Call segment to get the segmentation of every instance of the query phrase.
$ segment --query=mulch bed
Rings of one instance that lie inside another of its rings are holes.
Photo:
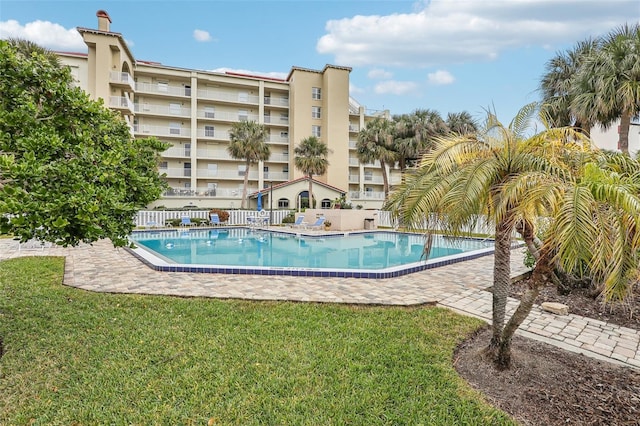
[[[547,344],[518,336],[513,338],[512,353],[513,368],[506,371],[499,371],[480,354],[490,340],[490,330],[488,326],[461,344],[454,355],[454,363],[459,374],[475,388],[483,393],[491,404],[510,414],[515,420],[524,425],[640,425],[640,371],[597,360],[563,350]],[[640,329],[640,319],[630,315],[631,308],[640,317],[639,296],[627,308],[615,307],[605,307],[599,302],[587,296],[584,291],[575,291],[568,296],[559,296],[553,287],[543,291],[536,303],[551,301],[567,304],[571,313],[586,316],[636,329]],[[522,292],[522,284],[515,284],[511,297],[518,297]]]

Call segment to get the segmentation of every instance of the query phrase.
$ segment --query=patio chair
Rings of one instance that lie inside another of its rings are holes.
[[[181,221],[180,226],[189,227],[193,225],[193,221],[192,223],[190,217],[186,216],[181,217]]]
[[[221,225],[221,221],[220,220],[219,215],[214,213],[210,215],[210,221],[211,225],[215,226],[219,226]]]
[[[289,225],[289,227],[294,228],[300,228],[304,226],[304,217],[303,215],[299,215],[295,222]]]
[[[305,225],[304,229],[314,229],[321,230],[323,227],[326,219],[325,217],[321,217],[317,219],[316,222],[310,225],[309,224]]]

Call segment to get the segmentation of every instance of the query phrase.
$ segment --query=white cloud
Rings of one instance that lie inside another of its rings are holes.
[[[9,20],[7,21],[0,21],[0,39],[17,38],[26,39],[46,48],[55,49],[86,50],[86,46],[81,36],[76,29],[66,29],[61,25],[47,21],[38,20],[21,25],[17,20]]]
[[[405,81],[398,81],[388,80],[376,84],[374,90],[376,94],[383,94],[404,95],[409,94],[415,91],[419,87],[415,82]]]
[[[368,78],[378,80],[384,80],[389,79],[393,77],[393,75],[391,72],[383,70],[383,69],[376,68],[371,70],[367,73]]]
[[[365,89],[359,87],[350,82],[349,87],[349,91],[350,95],[354,95],[366,93]]]
[[[212,72],[223,73],[233,73],[246,75],[260,77],[268,77],[276,79],[280,79],[282,80],[286,79],[289,73],[287,72],[266,72],[254,71],[242,69],[235,69],[223,67],[210,70],[208,70]]]
[[[529,46],[549,46],[570,45],[589,36],[602,34],[629,20],[629,11],[637,9],[637,0],[612,0],[605,2],[577,0],[488,0],[482,1],[432,0],[416,3],[411,12],[386,15],[359,15],[349,18],[328,21],[325,26],[326,34],[319,39],[316,48],[319,53],[335,55],[334,63],[352,66],[421,67],[494,59],[506,50]]]
[[[452,83],[456,80],[453,75],[447,71],[443,70],[439,70],[435,72],[428,74],[428,83],[435,85],[447,85]]]
[[[213,39],[212,38],[209,32],[204,30],[196,29],[193,32],[193,36],[196,41],[203,42],[211,41]]]

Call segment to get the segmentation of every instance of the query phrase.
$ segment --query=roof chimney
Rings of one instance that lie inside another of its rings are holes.
[[[111,20],[107,12],[103,10],[98,10],[96,14],[98,18],[98,30],[108,32],[110,32],[110,26]]]

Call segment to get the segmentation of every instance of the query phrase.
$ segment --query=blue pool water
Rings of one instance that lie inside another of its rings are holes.
[[[470,239],[453,239],[439,236],[435,237],[429,260],[425,260],[423,253],[424,236],[416,234],[389,232],[368,232],[333,235],[315,236],[241,228],[220,228],[216,229],[202,229],[135,232],[130,239],[147,253],[143,253],[137,248],[138,256],[162,270],[175,270],[195,272],[254,273],[269,275],[317,275],[300,273],[306,270],[327,272],[327,276],[353,276],[343,272],[368,271],[363,277],[382,277],[378,272],[388,272],[391,277],[424,269],[436,259],[446,259],[448,264],[468,253],[492,253],[493,242]],[[335,275],[330,272],[341,272]]]

